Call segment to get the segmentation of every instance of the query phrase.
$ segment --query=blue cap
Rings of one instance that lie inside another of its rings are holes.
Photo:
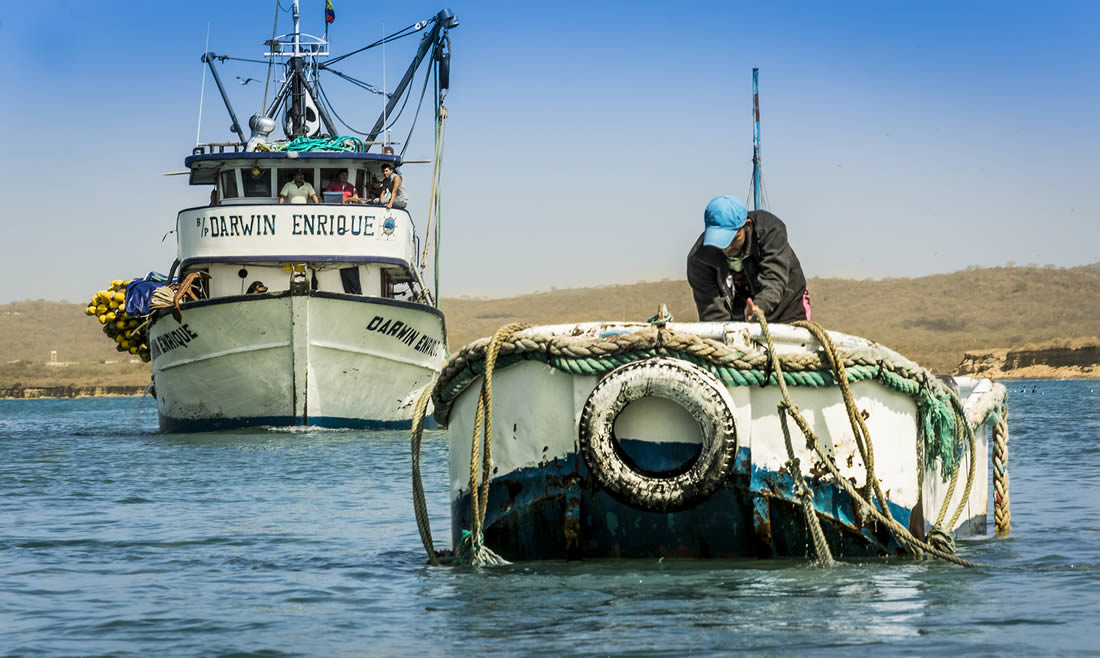
[[[708,204],[704,213],[705,228],[703,241],[704,245],[712,246],[722,249],[728,247],[740,229],[745,225],[747,218],[747,209],[743,202],[735,196],[723,195],[714,198]]]

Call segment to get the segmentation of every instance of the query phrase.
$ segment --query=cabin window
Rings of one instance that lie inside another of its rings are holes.
[[[322,191],[327,189],[330,184],[338,180],[338,174],[347,168],[325,168],[321,170],[321,183],[322,187],[318,189],[319,194]],[[355,182],[349,175],[349,182]]]
[[[228,198],[234,198],[238,196],[238,191],[236,173],[235,169],[221,171],[220,177],[221,181],[221,196],[223,199]]]
[[[277,169],[277,191],[281,191],[286,184],[294,180],[294,174],[299,168],[294,167],[290,168]],[[301,168],[305,175],[305,182],[309,183],[320,198],[323,188],[319,188],[315,176],[315,170],[312,168]]]
[[[265,169],[255,168],[247,169],[241,171],[245,197],[271,197],[276,196],[272,193],[271,186],[271,169]]]

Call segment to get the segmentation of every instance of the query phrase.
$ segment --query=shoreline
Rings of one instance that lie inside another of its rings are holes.
[[[117,385],[57,385],[55,386],[28,386],[8,387],[0,386],[0,400],[84,399],[99,398],[140,398],[146,396],[147,386]],[[988,375],[962,373],[957,374],[992,379],[997,382],[1022,381],[1071,381],[1100,380],[1100,373],[1075,373],[1035,375],[1023,373],[989,377]]]

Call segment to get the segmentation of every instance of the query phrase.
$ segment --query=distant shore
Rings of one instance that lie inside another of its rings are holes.
[[[34,386],[0,387],[0,400],[65,399],[127,397],[142,397],[146,395],[147,386],[92,386],[58,385],[56,386]],[[981,377],[988,377],[997,381],[1030,380],[1081,380],[1100,379],[1100,367],[1085,369],[1070,367],[1054,367],[1039,365],[991,375],[987,373],[955,373]]]

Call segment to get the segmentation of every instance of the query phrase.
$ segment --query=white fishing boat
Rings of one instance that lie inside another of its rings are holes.
[[[598,322],[535,327],[509,326],[462,349],[448,361],[431,393],[435,419],[449,430],[452,542],[462,560],[483,564],[498,560],[625,557],[816,557],[825,564],[839,557],[932,555],[969,565],[956,555],[954,539],[986,535],[990,478],[994,479],[997,534],[1009,533],[1005,388],[988,380],[938,377],[896,352],[865,338],[827,331],[810,322],[768,325],[766,321],[673,323],[663,308],[648,323]],[[414,473],[418,473],[419,421],[413,419]],[[759,131],[757,126],[754,183],[759,209]],[[413,484],[418,516],[426,516],[417,474]],[[425,522],[420,528],[431,560],[437,560]],[[427,408],[427,393],[417,409]]]
[[[424,274],[428,263],[438,264],[426,246],[438,244],[427,225],[418,232],[411,213],[399,201],[391,207],[370,199],[369,184],[382,179],[383,167],[400,168],[403,156],[389,148],[385,131],[423,60],[430,61],[424,80],[436,79],[436,161],[432,202],[420,210],[438,232],[438,162],[449,67],[449,31],[459,23],[448,9],[374,45],[423,31],[415,57],[397,87],[392,90],[373,129],[362,138],[340,136],[319,75],[326,72],[352,79],[330,67],[327,39],[300,31],[298,1],[293,1],[294,31],[271,40],[264,56],[277,62],[283,80],[267,110],[250,118],[250,137],[240,127],[215,65],[233,59],[209,52],[203,55],[224,100],[239,141],[198,145],[185,160],[190,184],[212,191],[209,204],[181,210],[176,221],[177,257],[168,278],[179,283],[168,308],[154,309],[147,330],[154,388],[162,431],[193,431],[261,425],[384,428],[408,427],[417,393],[435,380],[446,353],[446,323]],[[281,203],[280,193],[299,171],[316,192],[318,203]],[[354,192],[325,191],[345,170]],[[271,139],[280,115],[286,140]]]

